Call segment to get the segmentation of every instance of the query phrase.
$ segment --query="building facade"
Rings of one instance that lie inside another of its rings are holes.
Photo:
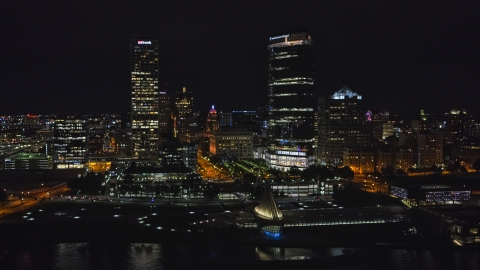
[[[159,148],[159,159],[161,166],[185,166],[195,171],[197,170],[197,144],[178,141],[168,141],[162,143]]]
[[[229,130],[222,130],[214,131],[210,132],[209,138],[210,146],[210,155],[224,155],[230,157],[235,157],[239,159],[253,158],[253,134],[251,131],[243,130],[238,130],[233,129]]]
[[[164,126],[166,130],[167,124],[162,125],[163,117],[165,113],[160,111],[159,74],[158,49],[158,40],[132,40],[130,44],[131,56],[131,123],[133,155],[140,158],[156,157],[159,140],[160,127]]]
[[[421,167],[430,167],[433,165],[439,165],[443,164],[443,136],[439,134],[429,133],[425,134],[418,134],[417,138],[418,140],[418,165]]]
[[[315,75],[313,41],[306,28],[294,31],[281,32],[270,37],[268,47],[269,59],[268,82],[268,145],[267,166],[285,171],[294,166],[304,169],[309,166],[309,161],[313,161],[315,124],[314,122],[316,105],[314,76]],[[298,157],[302,157],[302,162],[297,161]]]
[[[185,137],[185,135],[192,131],[191,127],[194,122],[193,109],[193,96],[191,92],[187,92],[185,87],[183,87],[182,92],[177,92],[175,104],[176,106],[176,117],[175,126],[176,130],[175,132],[177,137]]]
[[[343,165],[348,166],[352,169],[355,174],[359,174],[370,173],[375,171],[375,153],[372,149],[366,150],[362,150],[356,149],[354,150],[350,149],[344,151],[343,158]]]
[[[209,132],[215,131],[219,129],[219,125],[218,116],[216,109],[215,110],[214,105],[212,105],[212,107],[209,112],[206,121],[206,131]]]
[[[80,169],[85,168],[88,156],[88,130],[86,121],[82,119],[78,119],[70,115],[69,117],[61,119],[56,119],[54,126],[53,139],[53,169]]]
[[[331,96],[324,96],[320,97],[318,107],[318,146],[317,159],[321,164],[334,165],[341,165],[344,152],[347,148],[356,149],[361,149],[363,145],[371,143],[371,126],[363,124],[362,103],[362,97],[345,86]]]
[[[42,153],[21,153],[5,158],[4,163],[4,170],[23,170],[48,169],[50,164],[49,157]]]

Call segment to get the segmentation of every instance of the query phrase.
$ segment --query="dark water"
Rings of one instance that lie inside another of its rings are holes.
[[[480,269],[480,250],[456,250],[446,249],[422,250],[367,248],[290,248],[225,245],[179,244],[119,243],[34,243],[32,244],[19,244],[13,247],[0,262],[0,269],[67,269],[71,270],[82,269],[290,269],[294,268],[307,269]]]

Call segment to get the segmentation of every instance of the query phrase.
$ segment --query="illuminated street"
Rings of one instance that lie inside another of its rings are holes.
[[[224,175],[221,170],[209,162],[206,158],[199,156],[197,158],[198,164],[201,168],[199,172],[204,180],[209,180],[220,179],[224,177]]]

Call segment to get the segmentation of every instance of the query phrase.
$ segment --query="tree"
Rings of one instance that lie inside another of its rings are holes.
[[[339,170],[334,171],[332,168],[326,166],[318,165],[312,165],[307,168],[301,172],[301,177],[306,180],[309,181],[316,181],[322,179],[327,179],[332,178],[338,174],[339,174]]]
[[[288,172],[290,176],[293,176],[293,178],[298,178],[296,177],[300,176],[301,171],[299,169],[297,166],[292,166],[289,171],[290,172]]]
[[[277,177],[282,175],[282,172],[280,170],[272,168],[270,168],[266,170],[266,173],[272,176]]]
[[[449,163],[447,167],[447,170],[453,173],[454,172],[459,172],[461,166],[460,162],[456,160],[457,161],[451,162]]]
[[[187,184],[199,184],[201,183],[202,179],[201,175],[194,173],[187,175],[187,178],[184,182]]]
[[[402,169],[396,169],[395,172],[396,175],[401,176],[405,176],[408,174]]]
[[[83,191],[81,192],[94,192],[96,193],[102,189],[102,183],[103,183],[105,179],[105,175],[102,173],[97,174],[93,173],[89,173],[84,177],[76,178],[72,178],[68,180],[67,184],[68,188],[73,189],[78,189]]]
[[[390,175],[394,174],[394,168],[392,166],[388,166],[384,168],[381,168],[381,173],[385,175]]]
[[[472,166],[476,171],[477,173],[480,172],[480,158],[476,160],[472,165]]]
[[[4,202],[8,201],[8,196],[5,191],[4,188],[0,188],[0,202]]]
[[[204,191],[204,197],[206,198],[213,199],[217,197],[220,193],[220,189],[218,185],[210,183],[208,183]]]
[[[244,181],[254,182],[258,179],[257,178],[254,174],[250,173],[245,173],[243,177]]]
[[[443,170],[443,168],[441,166],[433,165],[432,166],[430,169],[430,171],[431,171],[435,174],[440,174],[438,175],[442,174]]]
[[[352,169],[348,166],[344,166],[344,167],[338,170],[338,173],[341,178],[348,179],[353,179],[355,174],[354,173]]]

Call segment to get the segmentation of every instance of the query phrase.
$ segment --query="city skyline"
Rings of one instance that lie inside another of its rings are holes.
[[[365,109],[386,109],[394,113],[418,114],[422,108],[427,113],[445,113],[453,109],[464,109],[473,114],[479,114],[475,99],[470,96],[478,86],[479,38],[473,35],[480,28],[473,3],[454,4],[443,1],[405,1],[386,4],[379,1],[365,1],[361,3],[338,1],[305,1],[301,3],[286,1],[245,2],[233,4],[213,1],[201,4],[191,1],[175,2],[127,2],[115,5],[104,2],[80,5],[69,3],[29,4],[18,2],[1,3],[0,28],[4,37],[0,42],[1,53],[0,76],[3,86],[0,110],[2,114],[118,113],[130,109],[129,40],[148,36],[159,40],[159,90],[167,90],[171,97],[185,86],[195,97],[195,110],[207,110],[213,103],[218,110],[253,109],[267,104],[268,84],[268,38],[275,32],[307,26],[311,30],[316,58],[316,92],[320,95],[331,95],[345,85],[364,97]]]

